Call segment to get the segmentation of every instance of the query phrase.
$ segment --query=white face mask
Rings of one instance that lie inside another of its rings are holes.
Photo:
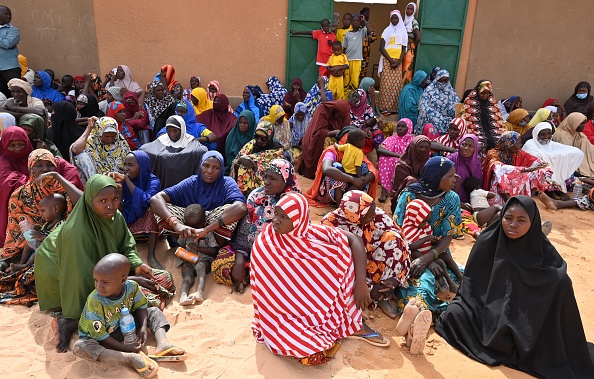
[[[526,126],[528,123],[524,121],[522,121],[517,125],[522,126]]]

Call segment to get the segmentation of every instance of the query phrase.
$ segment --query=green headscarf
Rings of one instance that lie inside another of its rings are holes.
[[[46,310],[61,307],[64,317],[75,319],[79,318],[87,298],[94,288],[93,270],[96,263],[107,254],[115,252],[121,253],[129,259],[132,271],[143,263],[137,254],[135,241],[125,222],[123,215],[118,211],[112,219],[104,219],[98,216],[93,209],[92,202],[96,195],[105,188],[110,187],[117,188],[115,181],[107,176],[96,174],[87,181],[84,193],[75,206],[68,219],[55,231],[48,236],[37,251],[35,259],[35,279],[40,308]]]
[[[254,134],[256,129],[256,121],[254,113],[248,109],[240,113],[235,125],[229,134],[226,140],[225,157],[225,162],[227,162],[225,169],[225,175],[229,175],[232,164],[240,150],[250,141],[254,138]],[[248,130],[244,133],[240,132],[239,127],[239,122],[241,117],[245,117],[248,123]]]
[[[369,88],[373,86],[375,84],[375,80],[370,77],[366,77],[361,80],[361,81],[358,88],[364,90],[367,96],[367,104],[371,106],[371,100],[370,96],[367,95],[368,93]],[[376,105],[376,109],[373,109],[374,112],[376,116],[380,116],[380,112]]]
[[[36,147],[34,140],[39,140],[43,141],[46,145],[48,150],[56,157],[62,157],[60,152],[56,146],[52,142],[48,140],[47,135],[47,129],[45,121],[42,117],[36,114],[29,113],[22,116],[19,122],[20,127],[26,125],[30,127],[35,131],[29,137],[30,140],[34,147]]]

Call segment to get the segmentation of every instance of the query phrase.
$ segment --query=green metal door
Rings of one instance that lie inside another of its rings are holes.
[[[317,46],[317,41],[312,38],[311,35],[298,35],[292,36],[289,30],[302,31],[312,31],[320,28],[320,21],[325,18],[332,20],[334,4],[333,0],[289,0],[288,7],[287,49],[286,62],[286,78],[285,82],[288,89],[292,79],[298,77],[303,81],[303,86],[306,91],[313,86],[318,76],[318,66],[316,66]]]
[[[432,70],[433,67],[438,66],[449,71],[450,75],[450,82],[455,83],[462,44],[468,4],[468,0],[421,0],[420,5],[420,18],[419,22],[422,39],[415,58],[415,70],[421,69],[428,73]]]

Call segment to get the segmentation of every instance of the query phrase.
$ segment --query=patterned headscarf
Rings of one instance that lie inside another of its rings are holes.
[[[373,202],[373,198],[363,191],[353,190],[345,193],[341,201],[340,206],[336,211],[338,216],[346,219],[352,223],[358,224],[361,218],[365,217]]]
[[[275,124],[277,119],[285,115],[285,112],[281,105],[275,105],[270,108],[270,113],[266,116],[262,118],[272,124]]]
[[[512,147],[517,141],[520,137],[519,133],[512,131],[505,131],[500,137],[496,144],[495,149],[498,151],[499,161],[507,165],[513,165],[513,158]]]
[[[56,161],[54,155],[49,151],[45,149],[37,149],[29,154],[27,165],[28,163],[28,167],[30,174],[30,179],[31,181],[35,179],[32,172],[32,169],[35,164],[40,161],[48,161],[57,167]]]
[[[101,117],[95,124],[87,140],[85,149],[95,165],[96,172],[100,174],[106,174],[110,172],[116,172],[123,173],[124,161],[126,155],[130,153],[130,148],[123,135],[118,132],[118,124],[116,120],[110,117]],[[115,131],[117,132],[115,141],[111,144],[104,144],[101,139],[102,134],[107,131]]]
[[[295,106],[294,113],[289,120],[290,123],[292,123],[292,142],[293,146],[297,146],[301,141],[311,120],[311,115],[307,111],[306,105],[302,102],[298,102]],[[304,113],[305,115],[303,121],[299,121],[296,117],[296,113]]]
[[[121,102],[122,100],[121,87],[113,86],[110,87],[106,90],[111,94],[115,101]]]
[[[214,100],[214,97],[220,94],[221,92],[220,85],[219,81],[215,80],[213,80],[208,83],[206,91],[207,91],[207,95],[209,100]],[[214,87],[216,90],[216,92],[214,93],[210,91],[210,87]]]
[[[282,176],[285,182],[285,191],[282,193],[292,192],[296,192],[301,193],[301,191],[293,165],[285,159],[274,159],[269,162],[267,169],[273,172]]]
[[[455,125],[459,132],[457,139],[453,140],[450,137],[449,132],[443,135],[436,139],[436,141],[446,146],[457,149],[460,142],[462,136],[466,135],[467,131],[466,124],[465,120],[459,117],[453,119],[450,125]]]

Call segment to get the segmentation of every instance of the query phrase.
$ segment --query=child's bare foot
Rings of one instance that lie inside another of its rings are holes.
[[[204,292],[199,290],[194,294],[192,296],[196,303],[200,304],[204,301],[205,297],[204,296]]]
[[[378,199],[379,202],[382,203],[386,201],[387,197],[388,194],[386,190],[382,187],[382,189],[380,197]]]
[[[180,297],[180,305],[185,306],[193,305],[195,300],[192,296],[188,296],[186,293],[182,293]]]
[[[157,374],[159,366],[156,362],[146,356],[144,353],[141,352],[137,354],[130,354],[129,359],[129,363],[138,373],[142,378],[152,378]]]
[[[390,299],[381,299],[378,303],[378,307],[389,317],[393,319],[397,318],[397,308],[388,300]]]
[[[27,267],[29,267],[25,264],[15,264],[11,263],[10,266],[5,272],[8,273],[8,274],[17,272]]]
[[[553,210],[557,210],[557,207],[554,200],[552,199],[543,192],[541,192],[538,196],[539,200],[544,204],[547,209]]]
[[[422,303],[415,298],[411,298],[405,307],[403,313],[398,321],[396,328],[396,331],[398,335],[402,336],[406,335],[409,328],[412,323],[417,315],[421,312],[422,307]]]
[[[155,355],[160,356],[172,356],[183,355],[186,351],[182,348],[176,347],[176,346],[170,343],[165,341],[164,343],[158,344],[157,345],[155,349]]]
[[[164,268],[164,266],[158,262],[158,261],[154,256],[150,256],[150,254],[147,258],[147,262],[148,264],[151,268],[163,270]]]

